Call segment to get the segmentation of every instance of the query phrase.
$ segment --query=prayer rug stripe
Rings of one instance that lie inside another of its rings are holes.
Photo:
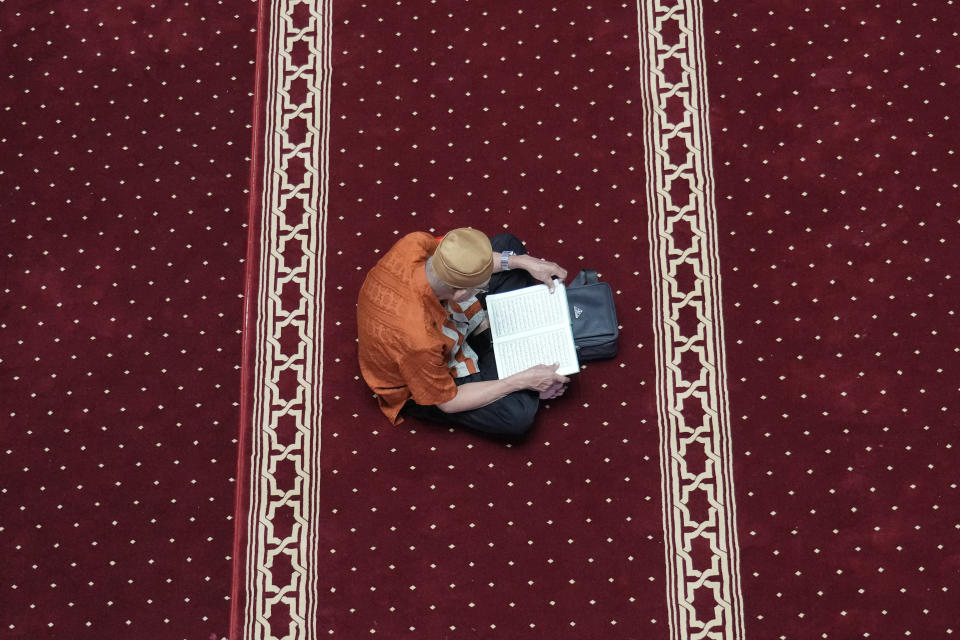
[[[743,628],[724,355],[715,207],[708,116],[709,112],[703,48],[702,9],[699,2],[669,3],[638,1],[644,99],[647,191],[657,370],[657,403],[660,427],[664,530],[671,637],[685,639],[698,637],[743,638]]]
[[[256,316],[252,369],[249,492],[243,621],[234,620],[234,630],[242,623],[242,638],[256,639],[277,637],[316,638],[317,629],[317,540],[322,401],[324,304],[330,81],[330,2],[300,3],[285,0],[272,2],[263,14],[268,30],[265,65],[262,178],[259,212],[250,220],[260,231]]]

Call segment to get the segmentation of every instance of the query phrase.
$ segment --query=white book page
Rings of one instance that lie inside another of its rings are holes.
[[[487,295],[487,312],[491,325],[492,337],[496,340],[531,332],[535,333],[545,328],[564,325],[569,326],[570,322],[565,289],[562,283],[557,282],[555,293],[551,293],[545,284],[537,285],[503,293]]]
[[[557,282],[555,292],[551,294],[546,285],[538,285],[487,297],[488,317],[490,321],[499,378],[502,379],[533,366],[560,363],[558,374],[569,375],[580,371],[573,337],[564,284]]]
[[[502,379],[536,365],[551,365],[559,362],[558,374],[569,375],[579,372],[579,365],[570,327],[568,326],[530,335],[494,342],[494,352],[497,363],[498,377]]]

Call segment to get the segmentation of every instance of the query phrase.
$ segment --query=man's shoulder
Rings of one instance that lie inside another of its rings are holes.
[[[418,231],[406,234],[396,242],[390,252],[397,250],[408,252],[432,254],[437,245],[437,241],[435,237],[425,232]]]
[[[430,299],[426,297],[427,287],[422,265],[436,246],[436,240],[427,233],[415,232],[402,237],[367,275],[358,295],[358,320],[360,333],[375,338],[380,348],[400,352],[408,352],[412,346],[427,347],[436,339],[435,335],[440,329],[436,324],[438,320],[428,307]]]
[[[373,270],[383,270],[403,279],[407,279],[415,265],[423,263],[435,251],[437,244],[436,239],[424,232],[413,232],[402,237],[382,256],[375,266]]]
[[[358,322],[362,331],[377,335],[402,351],[409,346],[430,342],[429,337],[439,329],[436,318],[432,316],[421,296],[406,278],[397,277],[387,269],[373,270],[366,279],[358,295]]]

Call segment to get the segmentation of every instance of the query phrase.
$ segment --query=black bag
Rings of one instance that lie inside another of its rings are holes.
[[[573,332],[578,358],[581,363],[612,358],[617,355],[619,330],[611,287],[607,283],[599,282],[596,270],[581,270],[566,288],[566,292]]]

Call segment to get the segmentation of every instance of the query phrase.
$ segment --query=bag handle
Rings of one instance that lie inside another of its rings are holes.
[[[590,269],[583,269],[574,278],[569,286],[572,287],[577,287],[595,284],[599,282],[597,271]]]

